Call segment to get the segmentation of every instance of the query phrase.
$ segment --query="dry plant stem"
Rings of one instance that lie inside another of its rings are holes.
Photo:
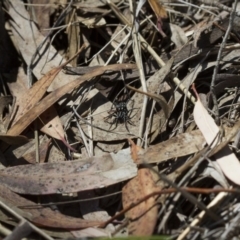
[[[237,122],[239,123],[236,123],[233,129],[229,135],[228,139],[224,142],[223,142],[211,149],[211,146],[212,144],[203,149],[187,162],[173,173],[168,176],[173,182],[180,174],[188,169],[190,165],[194,165],[187,173],[179,183],[179,185],[185,184],[183,183],[186,182],[187,177],[191,176],[196,169],[202,161],[212,156],[219,151],[225,147],[229,142],[229,141],[233,139],[233,138],[238,132],[240,121]],[[164,218],[159,226],[158,231],[160,231],[164,225],[164,224],[169,216],[169,214],[168,213],[166,219],[164,216]],[[220,138],[217,134],[212,143],[214,143],[216,139],[216,138]],[[163,212],[164,208],[160,211]],[[218,198],[218,197],[219,196],[215,197]]]
[[[186,182],[189,177],[195,172],[198,167],[207,157],[207,156],[211,149],[210,145],[208,146],[197,154],[197,155],[192,158],[179,169],[169,176],[168,177],[174,182],[177,177],[184,171],[187,169],[185,168],[190,166],[189,164],[193,165],[193,167],[185,174],[181,180],[178,185],[181,186],[187,185],[186,184]],[[160,232],[166,224],[171,214],[171,210],[175,207],[174,204],[171,204],[166,211],[166,206],[168,206],[168,203],[166,203],[160,211],[159,214],[160,217],[162,213],[165,212],[164,216],[161,222],[158,227],[158,232]],[[176,203],[180,196],[180,194],[176,194],[175,196],[173,195],[169,197],[173,197],[173,203]],[[193,164],[193,160],[195,160],[194,166]],[[183,170],[182,167],[185,167]],[[213,143],[215,140],[214,138],[214,140]]]
[[[24,237],[27,237],[32,231],[31,227],[29,226],[28,222],[20,222],[14,229],[12,233],[5,238],[4,240],[12,240],[21,239],[25,240],[26,238]]]
[[[142,56],[141,52],[141,48],[139,38],[138,32],[135,24],[134,21],[132,25],[133,27],[132,35],[133,39],[133,50],[135,58],[138,68],[141,82],[142,88],[144,92],[147,92],[147,88],[145,76],[143,69]],[[143,103],[141,115],[139,130],[139,138],[138,137],[137,144],[140,145],[144,143],[141,143],[141,139],[143,135],[144,128],[145,122],[146,109],[148,97],[144,95],[143,99]],[[129,1],[129,2],[131,13],[135,12],[133,8],[133,4],[132,0]],[[133,15],[132,17],[133,21],[135,17]],[[145,143],[147,140],[148,139],[145,139]]]
[[[205,211],[201,211],[195,219],[191,222],[189,227],[188,227],[181,233],[177,239],[177,240],[181,240],[185,239],[185,238],[192,228],[193,227],[195,226],[202,220],[206,213]],[[210,202],[207,206],[208,209],[213,207],[220,203],[227,194],[227,192],[222,192],[220,193],[215,197],[213,201]],[[225,239],[227,239],[226,237]]]
[[[1,223],[0,225],[0,233],[5,236],[6,236],[10,235],[12,231],[11,232],[8,228],[4,227]]]
[[[197,0],[197,1],[207,5],[210,5],[215,6],[222,10],[229,12],[232,12],[232,8],[230,8],[220,3],[218,2],[220,1],[206,0]],[[240,17],[240,12],[235,12],[235,15],[239,17]]]
[[[158,174],[161,180],[162,180],[171,186],[173,186],[179,192],[187,199],[193,204],[197,206],[200,209],[206,211],[206,212],[213,220],[218,221],[219,221],[220,217],[213,212],[207,209],[205,205],[201,202],[198,201],[196,197],[193,196],[193,195],[186,191],[181,189],[181,187],[180,187],[168,178],[166,175],[159,172]],[[151,170],[155,171],[154,169]]]
[[[86,63],[90,62],[95,58],[102,52],[106,49],[108,45],[110,45],[112,41],[113,41],[123,32],[127,29],[127,26],[123,26],[123,28],[116,34],[111,38],[111,40],[106,43],[105,46],[102,47],[97,53],[93,55],[94,56],[90,58]]]
[[[89,133],[89,137],[88,141],[89,139],[89,145],[90,155],[91,157],[95,154],[93,154],[94,150],[93,141],[93,129],[91,125],[92,125],[92,119],[90,115],[90,112],[89,115],[88,119],[90,123],[88,126]]]
[[[75,203],[86,202],[93,201],[106,198],[107,197],[114,196],[123,192],[121,191],[119,191],[114,193],[103,195],[105,196],[94,197],[85,199],[81,199],[68,201],[58,202],[54,202],[43,204],[27,205],[23,206],[18,206],[19,208],[24,209],[37,209],[51,206],[60,205],[65,205]]]
[[[34,129],[35,127],[34,132],[35,143],[36,159],[36,163],[39,163],[40,162],[39,149],[39,139],[38,128],[38,124],[36,120],[34,123]]]
[[[153,57],[159,65],[159,66],[163,67],[165,64],[162,60],[154,50],[141,35],[142,34],[138,33],[139,39],[141,41],[142,47],[148,51]],[[107,0],[108,3],[116,15],[122,22],[128,26],[127,28],[131,33],[131,26],[132,26],[129,22],[125,17],[125,16],[120,13],[115,4],[114,4],[109,0]],[[186,94],[189,100],[190,100],[194,105],[196,100],[195,99],[188,90],[181,82],[177,77],[174,77],[173,79],[174,83],[178,86],[181,91]]]
[[[127,227],[127,226],[129,223],[129,218],[128,220],[127,218],[123,220],[123,224],[122,222],[121,225],[119,227],[118,226],[114,232],[113,231],[111,235],[114,236],[119,232],[126,227]]]
[[[195,5],[191,3],[181,0],[177,0],[177,1],[185,4],[191,6],[202,10],[203,11],[207,12],[211,15],[217,16],[216,15],[216,14],[206,9],[201,7],[200,5],[200,7],[197,5]]]
[[[14,208],[15,207],[10,207],[3,201],[5,200],[0,197],[0,207],[1,207],[18,219],[20,221],[23,223],[28,223],[28,224],[32,229],[32,230],[36,232],[45,239],[50,240],[54,240],[54,239],[45,233],[45,232],[38,228],[34,225],[25,219],[23,217],[13,210]]]
[[[221,240],[233,238],[231,237],[235,236],[239,236],[239,227],[240,215],[239,212],[235,218],[234,216],[234,218],[229,224],[224,233],[222,234],[221,239]]]
[[[108,59],[104,65],[105,66],[109,64],[111,60],[115,55],[116,53],[123,44],[123,43],[127,41],[127,40],[130,36],[130,33],[128,33],[118,45],[111,54],[111,55]],[[122,63],[122,61],[119,62]]]
[[[219,66],[223,50],[226,44],[227,39],[231,31],[233,24],[233,20],[234,20],[237,3],[239,1],[235,0],[234,5],[232,11],[230,15],[229,24],[226,32],[224,37],[220,48],[218,54],[215,67],[214,70],[211,83],[211,88],[210,86],[213,101],[215,109],[215,120],[218,125],[220,124],[219,113],[218,105],[215,90],[215,84],[217,75],[219,71]]]
[[[27,68],[28,78],[28,83],[29,89],[32,85],[32,71],[33,63],[35,59],[39,52],[46,42],[51,35],[53,31],[54,30],[51,30],[40,45],[37,48],[34,54],[33,55],[31,60]],[[68,5],[61,14],[56,22],[54,23],[53,28],[54,28],[60,24],[63,19],[65,15],[66,14],[71,10],[71,6],[73,2],[73,0],[71,0]]]
[[[131,209],[135,207],[141,203],[154,196],[159,196],[165,194],[177,193],[179,192],[183,193],[183,192],[188,194],[191,193],[205,194],[220,193],[222,192],[227,193],[240,193],[240,190],[238,189],[231,189],[221,188],[217,189],[209,188],[197,188],[183,187],[179,188],[178,186],[177,188],[173,187],[175,188],[170,188],[161,190],[159,191],[155,191],[147,195],[141,199],[133,203],[118,213],[100,226],[101,227],[103,227],[112,222],[118,218]],[[220,218],[213,213],[212,212],[213,215],[212,217],[213,219],[218,221]],[[207,213],[211,212],[211,211],[204,206],[204,211],[205,209]],[[199,203],[197,202],[196,202],[197,204]]]

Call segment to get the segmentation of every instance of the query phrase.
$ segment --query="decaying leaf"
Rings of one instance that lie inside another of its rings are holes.
[[[41,194],[64,193],[68,193],[81,191],[98,188],[102,188],[131,178],[136,175],[136,166],[132,161],[129,153],[123,151],[122,153],[107,155],[100,157],[94,157],[83,160],[53,163],[45,163],[33,165],[22,165],[8,168],[0,172],[0,179],[1,183],[16,192],[20,193],[36,195]]]
[[[100,224],[100,222],[96,221],[90,221],[72,217],[64,215],[57,211],[52,210],[49,208],[37,208],[37,205],[36,208],[21,209],[21,211],[23,211],[27,213],[23,216],[25,217],[30,221],[40,226],[50,227],[52,228],[75,229],[80,229],[88,227],[96,226]],[[15,209],[31,205],[31,206],[35,205],[35,203],[22,197],[19,195],[11,191],[7,188],[2,185],[0,185],[0,197],[4,198],[6,201],[17,207]]]
[[[180,5],[168,0],[121,1],[117,0],[98,1],[92,0],[78,1],[30,1],[8,0],[0,3],[0,86],[0,96],[7,96],[6,105],[13,96],[14,100],[9,112],[2,121],[0,139],[0,202],[11,207],[0,211],[1,222],[13,233],[5,238],[11,238],[23,226],[13,218],[14,212],[31,221],[34,235],[24,236],[32,239],[40,230],[57,239],[88,236],[113,236],[127,234],[124,228],[128,222],[129,235],[151,236],[154,232],[159,239],[162,233],[169,233],[169,238],[188,239],[197,238],[210,239],[214,236],[224,239],[237,238],[239,232],[236,223],[239,201],[228,189],[220,189],[226,193],[223,203],[218,201],[214,214],[206,208],[215,205],[218,198],[214,193],[219,184],[227,188],[233,183],[240,184],[239,141],[240,116],[239,65],[240,48],[239,44],[240,20],[238,1],[205,2],[197,1],[192,5],[183,0]],[[65,69],[61,72],[62,63],[76,53],[81,45],[86,47]],[[203,98],[195,103],[190,86],[194,83]],[[218,108],[222,128],[216,125],[208,113],[213,114]],[[199,218],[198,214],[203,208],[205,212],[204,221],[191,221]],[[53,202],[56,211],[44,207],[43,203]],[[196,199],[187,194],[192,188],[181,186],[193,186]],[[16,193],[32,195],[30,202]],[[0,98],[0,115],[5,107]],[[72,200],[80,201],[80,207],[76,208]],[[117,217],[124,213],[126,218],[123,222]],[[224,224],[219,227],[219,221],[223,216]],[[57,205],[66,200],[71,200],[62,206]],[[131,143],[131,154],[128,148],[127,140]],[[123,210],[120,194],[122,189]],[[158,211],[158,202],[163,207]],[[189,224],[194,227],[183,229]],[[31,204],[31,208],[23,207]],[[26,143],[20,147],[16,145]],[[115,216],[109,220],[110,215]]]
[[[157,204],[155,197],[151,197],[146,200],[130,210],[124,215],[130,222],[128,226],[129,234],[139,236],[148,236],[152,234],[157,220],[157,213],[158,209]],[[125,184],[122,191],[122,197],[123,209],[131,205],[154,191],[158,190],[160,189],[156,186],[150,169],[146,168],[139,169],[136,177],[135,177]],[[132,151],[136,152],[136,149],[133,144]],[[136,153],[132,153],[132,155],[136,156]]]
[[[17,103],[14,105],[18,106],[18,110],[14,120],[16,122],[28,111],[35,106],[44,95],[46,92],[48,88],[58,74],[64,66],[66,66],[71,60],[77,56],[77,54],[76,53],[73,57],[58,67],[53,69],[50,71],[33,85],[33,87],[28,90],[27,90],[24,95],[23,93],[21,99],[17,98]],[[79,53],[82,49],[80,49]]]
[[[66,140],[65,139],[64,130],[60,119],[54,107],[55,106],[52,106],[39,116],[40,125],[45,124],[40,130],[43,132],[56,139],[61,140],[66,147],[75,152],[76,152],[76,150],[68,144]]]
[[[64,132],[61,121],[58,116],[56,111],[54,107],[51,107],[44,112],[44,113],[39,116],[39,123],[40,121],[41,125],[44,125],[40,130],[45,133],[52,137],[60,140],[64,138]]]
[[[162,27],[162,19],[167,18],[167,13],[163,5],[157,0],[148,0],[149,3],[157,18],[157,24],[159,32],[161,33],[163,37],[166,37],[166,34],[163,32]]]

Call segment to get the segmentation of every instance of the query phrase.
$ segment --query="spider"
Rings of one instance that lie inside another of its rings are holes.
[[[132,125],[134,125],[134,124],[131,120],[135,115],[131,117],[131,114],[134,109],[128,110],[127,105],[130,100],[129,98],[127,101],[121,100],[116,101],[113,105],[115,108],[115,110],[111,109],[109,112],[109,114],[105,119],[105,121],[109,123],[110,125],[109,131],[111,129],[113,124],[115,124],[115,128],[111,130],[113,130],[116,129],[119,123],[125,123],[125,126],[128,132],[129,132],[128,126],[127,125],[128,123]],[[111,118],[115,118],[114,119],[111,123],[107,120]]]

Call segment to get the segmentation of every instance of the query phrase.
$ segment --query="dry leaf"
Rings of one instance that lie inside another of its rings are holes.
[[[45,162],[46,158],[49,148],[49,144],[51,140],[47,141],[46,141],[42,143],[39,147],[39,162],[41,163]],[[21,156],[21,158],[22,158],[28,162],[33,164],[36,163],[36,151],[35,149],[32,151],[28,152]]]
[[[139,236],[149,236],[153,233],[157,220],[157,215],[158,209],[156,201],[154,197],[151,197],[146,200],[130,210],[125,214],[125,217],[130,220],[129,227],[128,225],[129,234]],[[123,188],[122,192],[122,196],[123,208],[125,208],[143,198],[143,197],[157,189],[153,180],[150,169],[140,169],[137,176],[133,179],[128,182]]]
[[[201,102],[198,97],[198,99],[195,105],[193,115],[194,115],[194,119],[197,125],[201,131],[205,139],[210,146],[211,143],[213,148],[217,143],[217,139],[215,139],[219,131],[219,129],[212,118],[204,107]],[[240,183],[240,174],[239,176],[240,169],[240,165],[239,161],[235,155],[230,149],[227,145],[224,148],[220,150],[216,155],[215,153],[216,161],[220,167],[223,172],[230,180],[239,185]],[[215,142],[212,144],[213,140]]]
[[[74,237],[79,238],[97,238],[104,237],[108,238],[109,237],[109,233],[105,233],[102,229],[99,229],[91,227],[92,228],[87,228],[82,230],[76,231],[71,231],[74,236]]]
[[[61,140],[66,147],[75,152],[77,151],[69,145],[65,139],[64,130],[60,119],[54,107],[55,106],[52,106],[44,112],[39,118],[42,124],[45,124],[40,130],[43,132],[56,139]]]
[[[10,23],[12,32],[14,37],[13,40],[20,52],[27,65],[31,65],[30,64],[32,57],[36,50],[36,46],[42,44],[45,38],[39,31],[35,24],[29,24],[31,18],[24,5],[20,2],[15,0],[11,0],[8,12],[11,17]],[[33,70],[34,75],[39,79],[50,71],[58,66],[62,61],[62,55],[58,54],[54,47],[47,41],[43,46],[41,50],[38,52],[38,56],[35,60],[35,64]],[[48,90],[51,91],[56,89],[72,80],[76,79],[76,76],[70,76],[66,77],[64,73],[60,72],[55,81],[50,85]],[[18,8],[18,11],[14,10]]]
[[[39,118],[42,126],[42,124],[44,125],[40,130],[45,133],[54,138],[60,140],[64,139],[64,132],[61,121],[57,114],[57,112],[53,106],[52,106],[44,112]]]
[[[148,0],[148,2],[155,14],[157,18],[157,23],[158,29],[162,36],[165,37],[166,37],[166,34],[163,32],[162,27],[162,19],[167,18],[167,13],[163,5],[157,0]]]
[[[128,226],[129,234],[139,236],[150,236],[153,232],[155,225],[157,221],[157,213],[158,209],[155,197],[150,197],[143,202],[138,205],[127,212],[126,211],[125,217],[131,221]],[[133,204],[141,199],[147,195],[159,189],[155,184],[152,174],[150,169],[144,168],[139,169],[136,177],[127,182],[123,188],[122,193],[122,197],[123,209]],[[137,150],[135,146],[132,141],[132,155],[136,155]]]
[[[91,79],[96,76],[100,75],[106,71],[117,71],[127,69],[132,69],[136,68],[136,64],[114,64],[116,65],[111,65],[103,67],[96,69],[89,73],[84,75],[69,83],[59,88],[48,95],[36,105],[34,106],[16,122],[14,126],[10,128],[8,132],[6,133],[9,135],[18,135],[41,114],[47,109],[53,105],[56,102],[63,96],[67,93],[76,88],[86,81]]]
[[[73,161],[53,163],[45,163],[33,165],[22,165],[5,169],[0,172],[0,179],[1,183],[16,192],[20,193],[37,195],[40,194],[65,193],[69,193],[105,187],[131,178],[135,176],[137,171],[136,166],[131,160],[129,152],[122,151],[117,154],[105,155],[101,157],[94,157],[79,161]]]
[[[65,66],[74,58],[77,56],[75,54],[74,57],[73,57],[58,67],[51,70],[44,76],[39,80],[28,90],[17,99],[16,106],[18,106],[18,110],[16,114],[14,119],[14,123],[16,123],[24,114],[35,106],[42,98],[46,92],[48,88],[58,74],[62,69]],[[81,48],[79,52],[82,50]]]
[[[164,7],[160,2],[159,0],[148,0],[149,3],[152,9],[158,18],[167,18],[167,13]]]
[[[100,225],[101,222],[95,221],[90,221],[72,217],[68,216],[66,216],[57,211],[52,210],[49,208],[37,208],[37,205],[33,202],[22,197],[15,193],[11,191],[7,188],[2,185],[0,185],[0,197],[1,197],[11,204],[19,207],[15,207],[15,210],[22,206],[36,205],[36,208],[21,209],[22,212],[23,210],[26,214],[22,217],[25,217],[30,221],[40,226],[50,227],[52,228],[73,229],[80,229],[95,226]]]
[[[70,13],[66,16],[66,22],[68,25],[66,32],[67,32],[68,40],[68,47],[69,45],[68,53],[68,57],[70,58],[74,55],[75,55],[79,48],[81,44],[80,43],[80,24],[72,24],[77,22],[77,17],[76,10],[77,9],[73,8]],[[70,64],[74,67],[78,66],[77,65],[77,57],[70,62]]]

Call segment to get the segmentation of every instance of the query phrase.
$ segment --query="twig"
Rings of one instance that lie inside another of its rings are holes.
[[[132,24],[133,28],[132,34],[133,42],[133,50],[136,62],[138,67],[142,88],[144,92],[147,92],[147,88],[145,76],[143,69],[143,67],[141,49],[138,32],[136,26],[134,22]],[[139,131],[139,137],[142,138],[144,129],[146,112],[147,103],[148,99],[146,95],[144,95],[140,122]],[[129,2],[131,13],[135,12],[133,7],[133,3],[132,0],[129,1]],[[139,145],[141,144],[140,140],[139,138],[137,144]],[[132,19],[134,21],[135,17],[133,14]]]
[[[201,211],[190,224],[190,226],[185,229],[179,236],[177,239],[178,240],[182,240],[184,239],[191,229],[191,227],[195,226],[202,220],[206,213],[205,211]],[[209,209],[211,208],[217,204],[219,204],[224,198],[227,194],[226,192],[222,192],[220,193],[207,205],[207,209]],[[228,238],[223,238],[226,239]]]
[[[193,7],[200,9],[203,11],[210,13],[210,14],[215,16],[217,15],[212,12],[200,6],[181,0],[179,0],[177,1]]]
[[[210,88],[214,105],[215,109],[215,120],[218,125],[220,124],[219,113],[218,105],[217,100],[215,89],[216,78],[219,71],[219,66],[223,50],[226,44],[227,39],[231,31],[233,24],[233,20],[234,20],[237,3],[239,1],[235,0],[234,5],[232,11],[230,15],[229,24],[226,32],[224,37],[220,48],[218,54],[217,58],[216,63],[213,74]]]
[[[172,188],[164,189],[158,191],[154,191],[151,193],[143,197],[139,200],[133,203],[122,210],[111,218],[101,225],[101,227],[103,227],[117,219],[125,213],[131,209],[135,207],[141,203],[154,196],[159,196],[165,194],[178,193],[178,192],[182,193],[183,196],[189,195],[195,199],[195,204],[203,206],[203,209],[210,214],[211,211],[213,219],[220,220],[218,219],[222,220],[214,213],[196,199],[190,193],[206,194],[219,193],[240,193],[238,189],[232,189],[221,188],[217,189],[211,188],[201,188],[181,187],[177,187],[177,185]],[[162,176],[166,176],[163,173]],[[164,180],[166,180],[166,177],[164,177]]]
[[[210,0],[196,0],[204,4],[215,6],[222,10],[229,12],[232,12],[233,10],[233,9],[226,6],[222,4],[218,1]],[[239,17],[240,17],[240,12],[235,12],[235,15]]]
[[[158,65],[162,67],[165,66],[165,62],[163,62],[163,61],[154,50],[142,36],[140,33],[138,33],[139,39],[143,47],[151,54],[158,64]],[[128,26],[127,28],[129,32],[130,30],[131,32],[131,25],[124,15],[120,14],[115,4],[113,3],[109,0],[107,0],[107,1],[109,5],[122,22]],[[181,82],[176,76],[175,78],[174,76],[173,81],[179,88],[182,92],[186,94],[189,100],[190,100],[194,105],[196,100],[195,99],[188,90]]]

